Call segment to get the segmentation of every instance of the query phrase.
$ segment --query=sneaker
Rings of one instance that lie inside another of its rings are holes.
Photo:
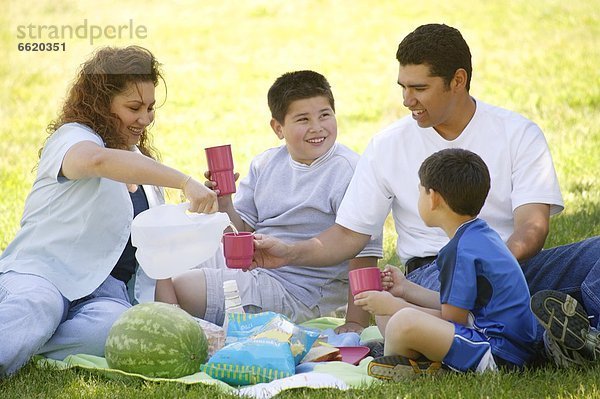
[[[592,361],[600,358],[600,335],[598,331],[590,326],[588,316],[583,307],[576,299],[567,294],[558,291],[544,290],[536,293],[532,296],[530,305],[533,313],[545,330],[546,339],[544,340],[547,351],[552,351],[552,357],[559,366],[572,363],[577,364],[581,363],[582,359]],[[563,357],[562,361],[556,361],[557,357]]]
[[[426,375],[436,375],[442,371],[442,366],[441,362],[434,362],[422,357],[416,360],[397,355],[377,357],[369,363],[367,371],[368,375],[381,379],[386,380],[400,381]]]
[[[543,339],[546,356],[554,361],[555,364],[559,367],[586,367],[591,362],[581,356],[578,351],[569,350],[548,335],[546,330],[543,335]]]

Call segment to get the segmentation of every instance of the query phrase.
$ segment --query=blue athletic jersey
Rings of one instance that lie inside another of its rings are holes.
[[[530,298],[528,286],[520,266],[498,234],[481,219],[475,219],[460,226],[455,235],[440,251],[436,261],[440,274],[440,299],[442,304],[449,304],[470,311],[474,319],[472,327],[487,338],[493,354],[513,363],[520,365],[530,359],[533,353],[532,344],[535,339],[536,322],[529,306]]]

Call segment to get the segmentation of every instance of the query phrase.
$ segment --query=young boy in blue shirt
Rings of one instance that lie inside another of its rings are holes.
[[[419,213],[426,226],[442,228],[451,240],[441,249],[436,260],[440,275],[441,288],[439,293],[420,286],[407,280],[397,268],[387,267],[383,274],[384,292],[368,291],[355,296],[355,304],[376,315],[376,321],[385,339],[384,356],[376,358],[368,365],[368,373],[376,378],[397,380],[422,374],[435,374],[443,367],[462,372],[496,370],[499,366],[522,367],[531,357],[536,323],[529,306],[529,290],[519,264],[496,232],[477,216],[484,203],[490,187],[490,176],[486,165],[479,156],[469,151],[455,148],[439,151],[426,158],[419,170],[420,181],[418,207]]]

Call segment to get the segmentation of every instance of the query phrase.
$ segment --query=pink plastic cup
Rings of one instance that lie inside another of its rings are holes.
[[[368,267],[352,270],[348,273],[351,292],[353,296],[361,292],[372,290],[382,291],[381,272],[378,267]]]
[[[246,269],[251,265],[254,253],[254,235],[250,232],[241,232],[237,234],[231,232],[223,233],[223,249],[227,268],[240,269]]]
[[[209,171],[211,176],[211,180],[215,181],[218,184],[214,188],[219,190],[219,196],[235,193],[236,191],[233,159],[230,145],[224,145],[220,146],[205,148],[206,157]]]

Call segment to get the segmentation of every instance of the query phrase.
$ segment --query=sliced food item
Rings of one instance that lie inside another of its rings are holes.
[[[339,348],[327,345],[320,344],[322,345],[314,345],[305,356],[300,363],[312,362],[316,362],[333,361],[342,360],[342,356]]]

